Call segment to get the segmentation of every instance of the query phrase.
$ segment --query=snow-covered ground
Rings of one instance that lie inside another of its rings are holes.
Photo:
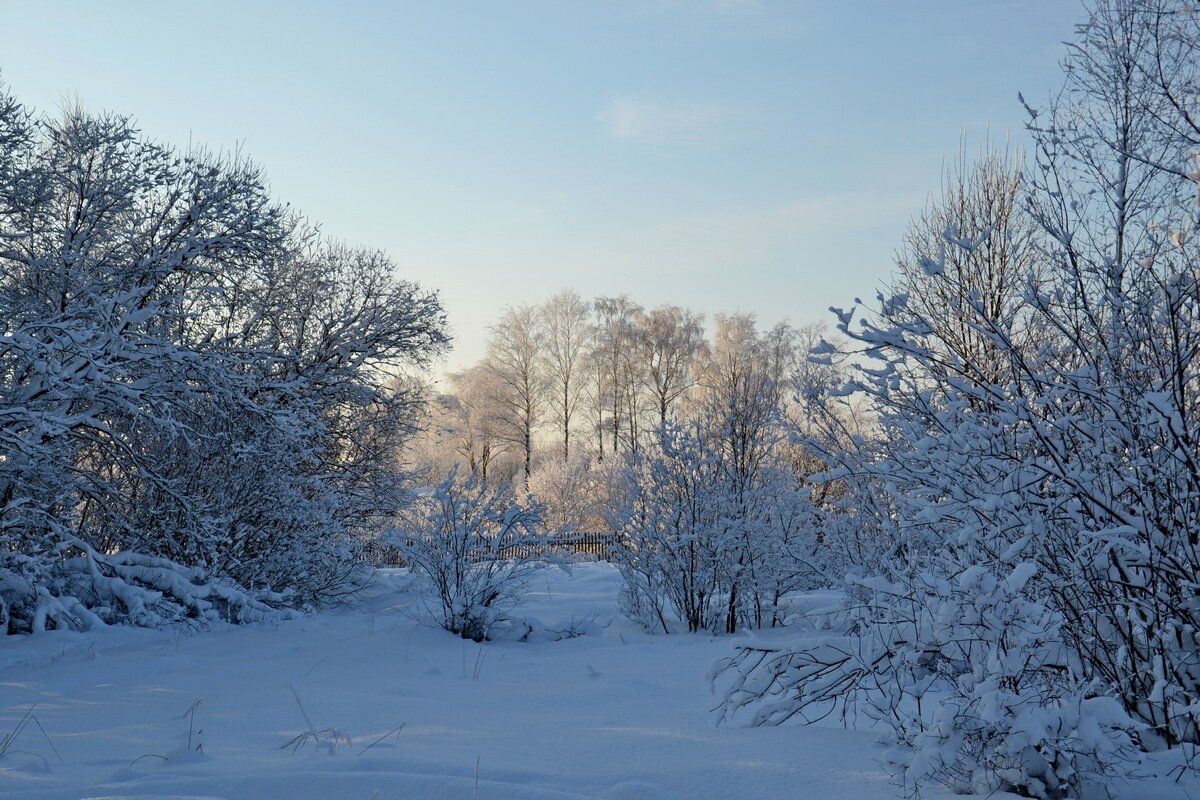
[[[0,764],[0,798],[243,798],[258,800],[314,798],[614,798],[820,798],[824,800],[891,800],[897,794],[877,760],[881,752],[871,733],[829,726],[758,729],[716,724],[706,672],[731,647],[729,638],[702,636],[649,637],[616,613],[617,573],[605,564],[593,564],[540,575],[518,613],[539,618],[548,630],[591,619],[593,634],[562,640],[502,641],[476,645],[417,622],[406,574],[386,570],[355,607],[275,624],[192,632],[121,629],[0,639],[0,738],[14,730],[32,705],[33,716]],[[1120,798],[1185,798],[1188,787],[1162,782],[1118,789]],[[311,728],[324,741],[285,746]],[[950,797],[928,790],[925,798]]]

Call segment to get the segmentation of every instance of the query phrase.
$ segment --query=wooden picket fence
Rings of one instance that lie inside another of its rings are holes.
[[[607,560],[611,551],[620,544],[620,537],[614,534],[598,532],[581,532],[552,538],[545,545],[529,548],[507,548],[504,552],[505,557],[555,555],[584,560]]]
[[[546,543],[535,546],[506,548],[501,554],[506,558],[537,556],[552,556],[563,557],[573,560],[607,560],[613,549],[620,545],[621,539],[617,534],[601,532],[582,532],[550,538]],[[395,546],[379,541],[375,541],[366,545],[359,553],[359,560],[377,567],[397,567],[405,565],[401,550]]]
[[[374,540],[364,545],[358,552],[359,561],[378,567],[395,567],[404,566],[404,561],[401,550],[394,546],[378,540]]]

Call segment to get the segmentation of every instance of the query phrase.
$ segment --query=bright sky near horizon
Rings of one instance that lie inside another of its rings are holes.
[[[870,296],[890,273],[892,254],[909,220],[919,211],[964,137],[972,149],[986,140],[1022,142],[1025,118],[1016,92],[1036,104],[1061,83],[1058,62],[1084,9],[1076,0],[861,0],[857,3],[756,0],[630,0],[626,2],[239,2],[0,2],[0,79],[22,102],[48,113],[77,96],[87,108],[131,114],[151,137],[171,144],[242,150],[265,168],[275,194],[310,216],[335,238],[389,251],[403,276],[440,292],[457,341],[446,367],[462,367],[482,356],[487,328],[505,305],[540,301],[568,285],[588,297],[625,293],[647,306],[668,302],[704,311],[754,311],[763,322],[829,320],[827,307]]]

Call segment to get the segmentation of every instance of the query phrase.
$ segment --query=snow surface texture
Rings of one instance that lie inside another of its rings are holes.
[[[528,620],[511,628],[508,639],[478,645],[416,621],[411,579],[402,571],[384,571],[356,608],[271,624],[223,627],[203,632],[111,628],[83,633],[61,631],[0,641],[0,739],[14,731],[32,705],[32,716],[0,761],[0,798],[242,798],[258,800],[321,798],[475,798],[502,800],[521,798],[821,798],[825,800],[889,800],[897,794],[879,763],[883,753],[871,732],[844,730],[832,722],[820,727],[745,728],[736,724],[717,727],[706,675],[714,661],[730,652],[731,638],[704,635],[648,636],[616,612],[619,574],[603,563],[538,575],[518,612]],[[1198,796],[1196,782],[1181,786],[1165,780],[1114,789],[1119,800]],[[950,794],[928,788],[924,798],[949,798]]]

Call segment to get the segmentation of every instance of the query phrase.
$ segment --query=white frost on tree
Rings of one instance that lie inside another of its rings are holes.
[[[411,428],[412,396],[389,390],[388,371],[400,364],[421,363],[445,343],[438,300],[393,277],[385,257],[320,243],[285,207],[270,200],[258,169],[242,160],[193,151],[182,154],[147,141],[128,118],[67,108],[58,119],[38,119],[5,94],[0,96],[0,630],[19,632],[121,621],[151,624],[182,619],[247,619],[273,606],[309,603],[338,592],[355,566],[353,546],[366,527],[396,510],[394,449]]]
[[[1038,147],[1024,178],[1026,249],[1006,262],[1020,279],[999,296],[989,296],[977,270],[949,266],[979,262],[995,229],[946,225],[932,258],[944,267],[903,287],[947,302],[952,315],[930,313],[910,297],[883,294],[874,313],[839,312],[839,330],[862,354],[857,378],[847,390],[869,397],[879,418],[879,436],[840,456],[840,472],[888,495],[876,527],[890,537],[891,549],[873,577],[854,580],[843,637],[769,652],[746,645],[725,665],[727,709],[758,706],[759,721],[772,722],[848,701],[891,720],[901,749],[896,760],[910,788],[926,779],[976,791],[1001,787],[1040,797],[1078,797],[1090,782],[1124,770],[1120,754],[1200,742],[1200,606],[1195,602],[1200,520],[1200,401],[1200,282],[1193,231],[1200,215],[1193,167],[1200,131],[1188,109],[1200,76],[1195,12],[1176,2],[1137,0],[1123,3],[1096,2],[1067,54],[1065,89],[1029,123]]]

